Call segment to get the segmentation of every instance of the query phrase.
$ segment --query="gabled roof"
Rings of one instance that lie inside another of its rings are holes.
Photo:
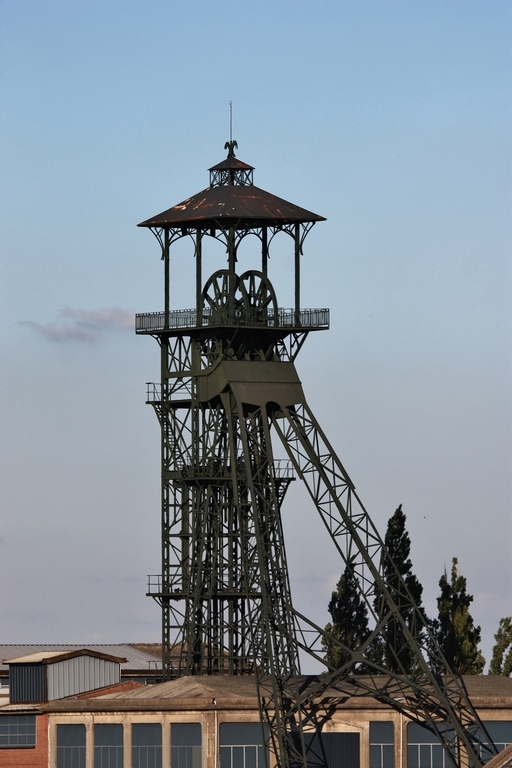
[[[282,225],[288,223],[324,221],[325,218],[278,197],[253,185],[226,185],[210,187],[157,215],[140,223],[140,227],[190,227],[209,228],[234,225],[238,228],[266,225]]]
[[[56,657],[61,656],[66,651],[52,651],[48,652],[36,652],[22,656],[12,658],[2,659],[3,664],[9,665],[12,663],[40,663],[44,661],[52,660]]]
[[[146,672],[150,669],[161,668],[161,659],[151,652],[152,648],[148,645],[148,650],[127,644],[93,644],[86,646],[89,650],[108,655],[126,657],[127,661],[123,666],[122,672],[125,676],[130,671]],[[55,653],[59,654],[82,650],[85,646],[76,644],[67,644],[0,644],[0,672],[7,675],[8,665],[2,660],[6,659],[10,660],[36,653],[41,653],[45,658]]]
[[[121,664],[127,662],[126,658],[103,653],[99,651],[86,648],[81,648],[76,650],[54,651],[41,651],[9,659],[4,659],[3,662],[10,665],[15,664],[33,664],[37,663],[46,664],[56,663],[81,656],[87,656]]]

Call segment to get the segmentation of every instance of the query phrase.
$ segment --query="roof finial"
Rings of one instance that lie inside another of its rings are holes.
[[[225,142],[224,149],[228,149],[228,157],[235,157],[234,148],[238,148],[237,142],[233,141],[232,134],[232,101],[229,102],[230,110],[230,138],[229,142]]]

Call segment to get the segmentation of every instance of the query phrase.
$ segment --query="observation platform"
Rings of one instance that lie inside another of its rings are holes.
[[[234,316],[229,318],[226,311],[204,309],[198,319],[196,309],[174,310],[169,312],[167,327],[165,323],[165,311],[157,312],[136,314],[135,325],[136,333],[150,335],[162,332],[168,332],[173,334],[188,330],[193,331],[210,327],[239,327],[261,329],[269,329],[279,331],[303,331],[325,330],[329,328],[330,320],[330,310],[326,308],[314,309],[302,309],[297,314],[294,309],[279,308],[276,313],[269,310],[263,312],[257,309],[249,313],[235,310]]]
[[[171,569],[167,583],[166,584],[160,574],[147,576],[147,587],[146,596],[159,600],[165,599],[180,600],[190,598],[190,588],[186,589],[187,576],[183,575],[181,568],[176,567]],[[262,595],[260,591],[251,591],[248,595],[243,583],[241,583],[235,587],[221,584],[218,585],[213,597],[219,600],[225,600],[238,601],[247,597],[254,599],[261,599]]]

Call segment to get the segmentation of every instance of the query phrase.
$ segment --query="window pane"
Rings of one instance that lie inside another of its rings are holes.
[[[35,715],[0,715],[0,747],[33,747],[36,743],[36,734]]]
[[[370,740],[371,744],[380,743],[394,744],[394,722],[388,722],[372,721],[370,724]]]
[[[220,723],[220,741],[221,745],[262,745],[262,728],[260,723]]]
[[[244,747],[240,746],[234,746],[232,749],[232,768],[244,768]]]
[[[124,761],[123,752],[123,748],[118,746],[95,746],[94,751],[94,768],[123,768]]]
[[[245,768],[257,768],[257,746],[245,746]]]
[[[420,744],[420,768],[431,768],[431,744]]]
[[[437,745],[433,744],[432,747],[432,768],[443,768],[444,764],[444,750],[441,744]]]
[[[173,723],[171,726],[171,742],[172,746],[201,746],[201,723]]]
[[[485,721],[483,723],[493,742],[503,744],[512,743],[512,721]]]
[[[409,745],[407,751],[407,762],[408,768],[419,768],[419,747],[416,745]]]
[[[220,746],[220,768],[231,768],[231,747]]]
[[[189,747],[183,746],[171,746],[171,768],[201,768],[202,758],[202,751],[200,746],[193,746]]]
[[[179,759],[179,748],[177,747],[172,747],[171,745],[171,768],[180,768]]]
[[[86,732],[85,725],[77,724],[79,725],[57,725],[57,747],[64,746],[80,746],[85,747],[86,739]]]
[[[57,768],[85,768],[86,764],[86,751],[85,747],[61,747],[57,749]]]
[[[219,728],[221,748],[221,763],[220,768],[266,768],[263,741],[262,727],[260,723],[221,723]],[[268,734],[268,726],[264,727]]]
[[[370,768],[383,768],[381,760],[381,746],[372,744],[370,746]]]
[[[171,768],[201,768],[202,761],[201,738],[201,723],[173,723],[171,726]]]
[[[105,746],[112,747],[123,746],[123,724],[95,724],[94,729],[94,742],[95,746]]]
[[[438,743],[438,739],[437,736],[426,728],[416,723],[409,723],[407,727],[407,733],[408,743]]]
[[[394,768],[394,723],[389,721],[372,721],[370,724],[370,768]]]
[[[59,724],[57,727],[57,768],[85,768],[86,746],[86,732],[85,725],[81,724],[73,725]]]
[[[383,763],[382,768],[394,768],[394,745],[383,745],[382,749],[383,755]]]
[[[141,724],[132,724],[132,744],[138,746],[162,746],[162,728],[160,723],[143,723]]]
[[[157,723],[132,724],[132,768],[162,768],[162,729],[161,724]]]
[[[188,764],[188,768],[201,768],[202,762],[202,751],[200,746],[194,746],[187,748],[191,755],[191,759]]]
[[[95,724],[94,729],[94,768],[123,768],[124,759],[123,744],[123,724]]]

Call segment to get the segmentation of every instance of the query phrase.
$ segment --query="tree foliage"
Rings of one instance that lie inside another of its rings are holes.
[[[403,621],[419,644],[422,639],[422,628],[416,625],[417,616],[414,605],[421,610],[423,587],[413,573],[410,556],[411,542],[406,527],[406,517],[401,504],[389,520],[385,536],[386,555],[383,560],[383,574],[385,582]],[[387,621],[379,641],[373,644],[372,653],[373,660],[393,672],[411,674],[417,662],[417,656],[412,650],[409,642],[405,635],[402,623],[396,615],[390,615]],[[380,591],[376,587],[375,604],[376,612],[379,617],[385,617],[391,612]],[[403,590],[402,583],[405,583],[409,595]]]
[[[512,671],[512,617],[507,617],[500,620],[498,631],[494,636],[495,641],[489,670],[489,674],[509,677]]]
[[[370,634],[368,627],[368,615],[366,605],[360,593],[357,582],[349,565],[347,565],[330,600],[328,607],[332,622],[326,625],[325,631],[350,649],[354,650],[360,647]],[[331,667],[338,669],[351,660],[351,654],[336,644],[328,637],[324,637],[325,659]]]
[[[475,627],[469,608],[474,596],[468,594],[466,588],[468,580],[458,572],[458,559],[453,557],[450,580],[448,576],[446,569],[439,582],[441,593],[437,599],[438,611],[438,618],[433,623],[433,628],[442,652],[450,668],[460,674],[481,674],[485,664],[485,660],[478,647],[481,639],[481,627]],[[440,668],[439,672],[445,671]]]

